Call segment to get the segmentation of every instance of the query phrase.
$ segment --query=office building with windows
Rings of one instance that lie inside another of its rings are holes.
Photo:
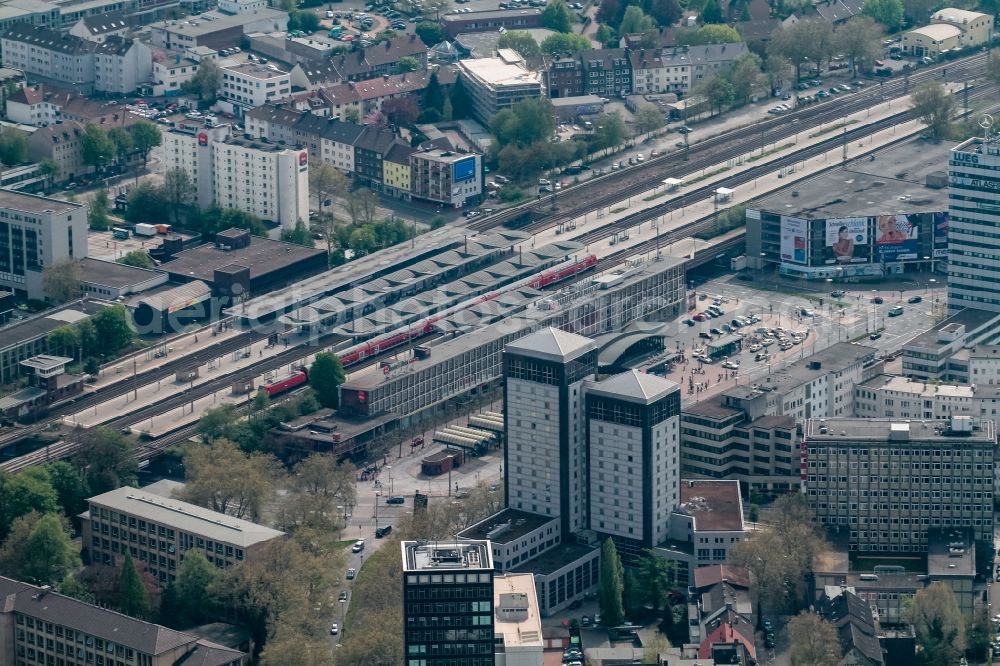
[[[198,550],[217,566],[225,568],[249,558],[269,540],[283,536],[283,532],[184,502],[128,486],[89,498],[89,510],[81,515],[84,546],[91,562],[113,565],[128,552],[134,560],[144,564],[147,571],[163,585],[174,580],[184,553],[190,550]]]
[[[613,538],[624,561],[631,561],[666,538],[670,513],[678,504],[680,479],[679,450],[680,389],[676,383],[653,375],[631,370],[585,386],[587,426],[590,528],[604,538]]]
[[[440,542],[403,541],[401,545],[403,573],[404,666],[494,666],[494,572],[490,541]]]
[[[986,138],[971,138],[952,149],[949,161],[948,284],[948,309],[972,308],[1000,314],[1000,234],[997,230],[1000,226],[1000,134],[993,134]]]
[[[806,494],[811,509],[830,532],[847,536],[850,550],[865,552],[927,552],[930,530],[971,530],[975,541],[993,543],[993,508],[995,428],[993,420],[978,420],[968,416],[954,416],[947,422],[924,420],[831,418],[807,420],[804,429],[804,446],[806,450]]]
[[[47,197],[25,194],[9,190],[0,190],[0,289],[12,290],[17,297],[44,300],[45,296],[42,286],[42,273],[45,268],[62,259],[84,259],[87,255],[87,205]]]
[[[504,454],[506,497],[510,508],[561,519],[561,533],[564,537],[588,528],[586,483],[588,466],[585,427],[584,382],[596,378],[597,350],[594,340],[554,328],[546,328],[507,344],[504,354],[504,416],[507,439]]]

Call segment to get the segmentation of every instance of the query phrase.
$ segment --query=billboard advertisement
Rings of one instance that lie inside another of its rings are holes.
[[[868,217],[851,217],[849,218],[831,218],[826,220],[825,237],[825,245],[829,253],[826,263],[831,264],[866,263],[870,261],[870,251],[868,239]]]
[[[458,161],[453,164],[453,182],[461,182],[471,180],[475,177],[475,157],[469,157]]]
[[[918,240],[919,234],[919,228],[915,221],[911,221],[907,215],[885,215],[876,217],[875,242],[878,254],[878,260],[883,263],[917,259],[919,252]]]
[[[949,212],[941,212],[933,214],[934,234],[934,246],[938,247],[947,245],[948,241],[949,219]]]
[[[780,221],[780,252],[782,261],[801,264],[806,264],[808,260],[808,221],[800,218],[781,216]]]

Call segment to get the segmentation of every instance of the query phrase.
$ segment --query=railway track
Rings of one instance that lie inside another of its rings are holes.
[[[616,171],[526,205],[500,212],[469,224],[470,229],[481,231],[514,222],[526,216],[534,216],[540,219],[516,227],[531,232],[547,229],[592,211],[607,207],[647,190],[667,177],[681,177],[719,164],[746,154],[755,148],[780,142],[797,134],[879,104],[885,99],[903,96],[922,83],[941,79],[945,69],[950,81],[974,79],[985,71],[986,54],[978,54],[967,58],[913,72],[908,78],[890,79],[847,96],[832,97],[826,101],[805,107],[778,118],[764,119],[750,126],[709,138],[686,149],[677,150],[622,171]],[[565,206],[550,212],[552,205],[561,203]]]

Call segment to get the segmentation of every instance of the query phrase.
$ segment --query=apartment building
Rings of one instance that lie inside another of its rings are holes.
[[[39,587],[0,576],[0,663],[10,666],[93,664],[105,664],[109,666],[182,666],[193,664],[220,666],[244,666],[250,663],[250,655],[183,632],[140,620],[54,592],[47,586]]]
[[[453,542],[441,541],[429,542],[403,541],[401,545],[403,572],[404,665],[409,666],[494,666],[494,575],[490,542]]]
[[[523,100],[542,96],[543,90],[541,75],[526,68],[523,59],[515,52],[509,49],[500,49],[496,58],[465,59],[458,62],[460,75],[472,101],[473,113],[477,120],[488,126],[493,117],[501,110],[512,107]]]
[[[91,171],[92,167],[84,162],[82,142],[84,131],[84,125],[73,121],[61,122],[38,128],[27,137],[27,156],[31,162],[40,162],[44,160],[51,160],[59,167],[56,179],[60,181],[72,181]]]
[[[252,63],[233,64],[220,67],[222,76],[220,91],[220,97],[231,105],[234,113],[241,116],[247,110],[282,99],[291,93],[291,83],[289,74],[273,65],[264,65]]]
[[[666,539],[668,519],[680,500],[679,436],[680,388],[675,382],[633,370],[598,381],[585,383],[589,477],[589,500],[590,528],[605,538],[613,538],[624,561],[634,561],[641,553]]]
[[[850,550],[868,552],[927,552],[929,530],[970,529],[976,541],[993,544],[993,507],[995,428],[992,420],[976,420],[966,416],[954,416],[947,422],[841,418],[809,419],[804,426],[804,448],[806,452],[806,492],[810,508],[829,531],[846,534]]]
[[[411,174],[412,170],[410,165],[411,157],[417,150],[401,143],[391,147],[383,159],[383,192],[393,197],[410,200],[412,189]]]
[[[702,81],[723,73],[739,58],[749,53],[745,43],[718,44],[645,49],[631,49],[628,53],[632,68],[633,90],[634,94],[668,93],[687,94]]]
[[[296,221],[308,219],[308,150],[282,146],[264,139],[231,136],[229,124],[213,127],[186,125],[164,133],[160,160],[164,171],[176,168],[184,169],[196,185],[199,206],[205,208],[214,205],[246,211],[263,219],[279,223],[283,229],[294,229]]]
[[[571,54],[569,55],[557,55],[546,59],[545,67],[546,79],[546,89],[550,98],[555,99],[577,97],[584,94],[583,68],[581,60],[582,55]]]
[[[286,12],[270,8],[264,8],[236,14],[228,14],[218,11],[203,11],[199,16],[192,16],[185,19],[173,19],[157,22],[150,25],[150,42],[153,47],[170,49],[182,51],[194,47],[203,46],[217,50],[239,45],[246,34],[261,32],[266,33],[287,31],[288,16]]]
[[[585,428],[584,383],[596,377],[597,350],[594,340],[553,328],[546,328],[507,344],[504,353],[504,418],[507,439],[505,449],[505,493],[509,507],[560,519],[563,538],[590,527],[587,515],[587,457]]]
[[[633,83],[633,73],[627,50],[622,47],[612,49],[595,49],[581,53],[581,62],[583,69],[583,94],[590,94],[609,98],[616,97],[623,97],[632,93]]]
[[[948,293],[948,305],[951,312],[961,308],[971,308],[1000,314],[1000,237],[994,231],[1000,223],[1000,134],[994,133],[984,138],[971,138],[952,149],[949,161]]]
[[[340,81],[353,81],[357,82],[395,74],[399,62],[405,57],[416,61],[417,67],[415,74],[419,75],[427,69],[427,48],[415,33],[400,35],[366,48],[361,48],[330,57],[330,63],[340,74]]]
[[[414,197],[459,209],[469,203],[479,202],[482,194],[482,166],[481,155],[434,148],[419,150],[409,155],[410,177],[410,193]]]
[[[148,572],[163,585],[173,582],[184,554],[190,550],[197,550],[218,567],[225,568],[250,558],[268,541],[283,536],[282,532],[182,501],[170,499],[128,485],[88,499],[88,512],[81,514],[84,550],[90,561],[113,565],[127,553],[134,559],[144,564]]]
[[[81,259],[87,257],[87,205],[47,197],[31,195],[4,189],[0,191],[0,288],[12,291],[20,298],[45,300],[42,278],[43,269],[61,259]]]
[[[151,95],[159,97],[181,94],[183,84],[191,80],[197,72],[200,62],[184,54],[178,53],[167,53],[165,59],[152,62],[152,83],[150,91]]]
[[[132,93],[142,84],[152,80],[152,52],[146,44],[119,36],[113,35],[106,38],[95,47],[94,54],[94,91],[107,93],[124,95]]]
[[[12,94],[7,100],[7,119],[13,122],[42,127],[61,121],[74,121],[84,124],[91,122],[105,129],[112,127],[128,127],[136,122],[139,118],[114,101],[104,102],[92,99],[75,90],[69,90],[51,86],[36,85],[23,87]]]

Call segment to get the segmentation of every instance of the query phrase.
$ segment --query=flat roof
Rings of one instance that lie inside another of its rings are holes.
[[[537,647],[540,653],[543,647],[542,630],[534,576],[529,573],[517,574],[507,574],[494,576],[494,634],[501,636],[506,648],[516,648]]]
[[[995,445],[996,441],[994,421],[974,419],[968,416],[955,418],[966,419],[972,424],[972,431],[958,432],[950,430],[950,422],[938,420],[925,420],[894,418],[841,418],[807,419],[803,429],[805,438],[810,442],[840,442],[851,443],[860,440],[867,442],[910,442],[917,443],[948,442],[953,443],[962,442]]]
[[[796,183],[793,187],[785,188],[752,204],[752,208],[779,214],[807,219],[818,219],[885,214],[908,214],[922,212],[938,212],[948,210],[948,188],[933,189],[925,185],[927,175],[938,172],[946,175],[952,142],[936,143],[920,139],[913,139],[874,153],[875,159],[855,159],[846,166],[834,169]]]
[[[938,350],[944,347],[955,344],[953,341],[941,341],[939,337],[941,332],[950,326],[961,325],[965,327],[967,333],[971,333],[992,320],[1000,317],[999,313],[969,308],[964,308],[940,322],[930,329],[921,333],[908,341],[903,346],[904,353],[909,350]]]
[[[40,354],[21,361],[21,365],[39,370],[52,370],[72,362],[74,358],[44,354]]]
[[[695,518],[697,531],[743,531],[744,527],[741,498],[738,480],[681,480],[680,505],[677,511]]]
[[[461,542],[437,541],[433,542],[413,541],[403,541],[401,544],[404,572],[453,572],[462,570],[467,571],[492,571],[494,567],[490,541],[471,541]]]
[[[480,540],[487,540],[497,544],[505,544],[513,542],[551,522],[558,521],[558,518],[541,515],[510,508],[506,508],[457,534],[461,539]]]
[[[272,19],[280,24],[287,22],[288,16],[286,12],[268,8],[263,8],[247,12],[231,15],[215,11],[207,12],[184,19],[172,19],[151,24],[151,29],[161,29],[172,33],[196,36],[217,32],[238,26],[244,26],[262,20]]]
[[[125,486],[88,499],[92,505],[117,511],[183,531],[244,548],[282,536],[283,532],[182,501],[167,498],[129,486]]]
[[[47,213],[62,213],[74,211],[83,208],[82,204],[49,197],[27,194],[6,189],[0,189],[0,208],[36,214]]]
[[[484,20],[500,18],[511,18],[530,15],[541,15],[543,9],[539,8],[519,8],[506,10],[501,9],[497,10],[445,14],[442,18],[445,22],[464,20],[464,21],[475,20]]]
[[[500,58],[478,58],[476,59],[467,59],[459,61],[459,66],[476,78],[491,86],[541,85],[541,73],[531,71],[518,64],[508,62]]]
[[[541,575],[548,575],[567,567],[573,566],[576,562],[586,557],[598,555],[601,548],[572,543],[564,543],[546,551],[511,570],[514,573],[529,573]]]
[[[787,366],[773,372],[758,383],[761,388],[773,391],[786,392],[814,379],[832,372],[840,372],[869,357],[874,358],[877,351],[876,348],[848,342],[840,342],[803,358],[798,359]]]
[[[928,531],[927,571],[930,576],[964,576],[971,577],[975,576],[975,542],[972,536],[972,530],[968,528],[933,528]]]
[[[238,264],[250,267],[250,278],[253,280],[291,265],[323,254],[325,250],[311,248],[257,236],[252,236],[248,247],[223,250],[212,244],[207,244],[179,252],[174,259],[161,265],[160,269],[176,276],[182,276],[186,279],[199,279],[211,284],[214,280],[214,270],[233,264]]]
[[[138,284],[164,274],[163,271],[140,268],[88,257],[80,260],[81,281],[116,288],[123,288]]]
[[[236,72],[249,77],[263,80],[285,76],[289,76],[288,72],[278,69],[273,69],[266,65],[262,65],[249,62],[224,66],[220,68],[224,72],[229,71]]]
[[[871,378],[858,386],[871,390],[878,390],[891,391],[929,398],[939,397],[966,398],[972,399],[976,393],[971,386],[935,383],[922,380],[917,380],[902,376],[883,374]]]
[[[89,299],[84,299],[70,305],[46,312],[26,320],[16,322],[0,328],[0,350],[18,346],[47,335],[53,330],[61,326],[77,323],[95,314],[108,305],[108,303]]]

